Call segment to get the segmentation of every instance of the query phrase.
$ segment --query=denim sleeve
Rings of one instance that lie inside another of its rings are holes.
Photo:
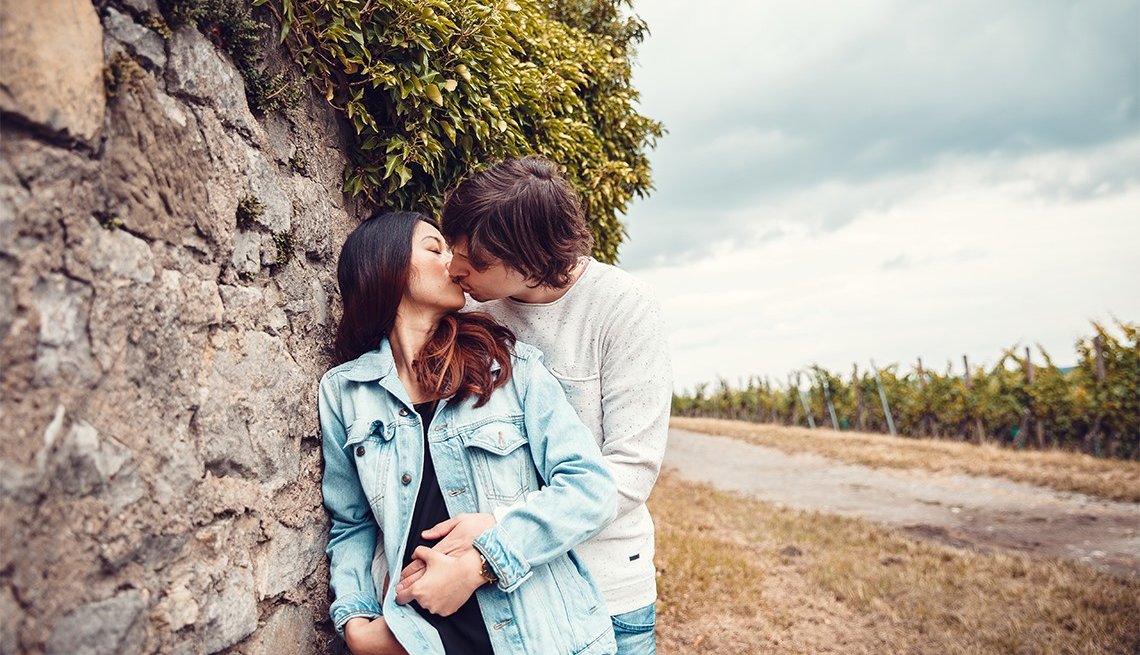
[[[477,538],[474,545],[483,554],[497,574],[500,588],[509,593],[530,576],[532,567],[547,563],[598,533],[613,520],[616,512],[617,490],[590,430],[581,422],[559,383],[536,356],[517,359],[513,380],[523,401],[523,419],[534,463],[547,485],[538,492],[528,496],[524,504],[506,513],[498,523]]]
[[[341,412],[339,386],[327,379],[321,381],[319,395],[319,413],[324,463],[321,493],[332,525],[326,550],[330,560],[330,585],[335,599],[329,610],[334,627],[343,638],[344,624],[354,617],[376,618],[383,613],[376,597],[371,568],[377,540],[378,528],[349,453],[345,448],[347,436]]]

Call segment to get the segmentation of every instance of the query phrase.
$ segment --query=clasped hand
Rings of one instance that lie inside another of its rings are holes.
[[[396,587],[396,601],[403,605],[415,599],[424,609],[441,616],[448,616],[456,612],[485,581],[481,574],[482,557],[472,546],[474,539],[495,524],[494,516],[483,513],[460,514],[423,532],[424,539],[441,539],[433,548],[419,546],[413,554],[413,561],[402,571],[400,580]]]

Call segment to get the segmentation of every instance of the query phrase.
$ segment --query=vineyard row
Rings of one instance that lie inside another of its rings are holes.
[[[753,376],[746,385],[734,387],[722,379],[716,386],[700,385],[692,393],[673,395],[673,415],[724,418],[791,425],[902,434],[911,437],[939,437],[1024,447],[1078,450],[1098,456],[1140,459],[1140,323],[1115,322],[1116,331],[1094,322],[1094,334],[1076,341],[1077,366],[1067,369],[1059,368],[1039,345],[1040,362],[1033,362],[1031,348],[1010,347],[992,367],[974,366],[963,357],[964,374],[955,374],[949,364],[942,373],[924,367],[921,360],[906,373],[897,365],[861,371],[856,364],[847,376],[815,366],[789,375],[786,386]]]

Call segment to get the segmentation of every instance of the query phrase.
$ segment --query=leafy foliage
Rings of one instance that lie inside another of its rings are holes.
[[[620,16],[629,0],[499,0],[495,2],[426,0],[340,0],[255,0],[274,9],[282,24],[281,40],[287,42],[312,82],[334,107],[342,111],[354,128],[355,142],[344,184],[349,193],[364,195],[378,205],[437,213],[444,193],[471,172],[502,158],[527,154],[540,154],[560,163],[579,192],[595,239],[595,256],[613,262],[625,231],[618,217],[635,195],[645,195],[652,186],[646,151],[662,133],[662,126],[635,111],[636,92],[629,86],[634,49],[646,32],[640,19]]]
[[[943,373],[916,367],[902,375],[894,364],[881,370],[878,375],[899,433],[906,435],[947,437],[978,440],[992,439],[1015,446],[1078,448],[1094,454],[1140,458],[1140,324],[1117,323],[1120,339],[1102,325],[1094,323],[1094,336],[1077,341],[1078,366],[1063,372],[1043,349],[1037,347],[1044,364],[1035,363],[1033,383],[1028,382],[1026,362],[1015,355],[1016,347],[1006,351],[992,368],[972,367],[968,377],[954,374],[949,364]],[[810,380],[790,375],[787,387],[754,377],[738,389],[722,379],[713,392],[702,384],[691,394],[674,395],[672,408],[675,415],[714,417],[802,425],[808,425],[799,392],[802,388],[808,409],[817,425],[832,427],[823,389],[826,384],[841,428],[884,432],[888,431],[875,376],[868,372],[854,373],[846,378],[814,366]],[[1026,434],[1028,425],[1041,424],[1041,440]],[[1103,378],[1098,373],[1095,340],[1100,340]]]

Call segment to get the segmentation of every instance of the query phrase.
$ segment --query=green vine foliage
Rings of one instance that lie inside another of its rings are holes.
[[[1066,448],[1107,456],[1140,459],[1140,324],[1117,321],[1114,330],[1093,322],[1094,335],[1080,339],[1076,345],[1077,365],[1065,371],[1057,367],[1048,353],[1039,347],[1031,383],[1021,347],[1009,348],[991,368],[971,365],[969,382],[948,364],[944,372],[915,367],[903,373],[896,364],[881,369],[878,383],[872,373],[861,371],[844,376],[813,366],[806,376],[790,376],[786,387],[756,377],[735,387],[722,379],[713,390],[700,384],[693,392],[673,396],[674,415],[726,418],[807,426],[799,389],[817,426],[831,427],[826,398],[830,396],[839,428],[886,432],[888,428],[878,393],[880,381],[887,396],[896,428],[901,435],[977,440],[981,437],[1015,447]],[[1096,340],[1100,343],[1101,369],[1098,373]],[[1041,424],[1040,441],[1029,423]]]
[[[507,157],[538,153],[560,163],[580,193],[595,240],[595,257],[613,263],[626,231],[619,218],[635,195],[644,196],[652,188],[647,152],[664,132],[660,124],[636,112],[637,93],[629,84],[634,48],[647,32],[639,18],[621,16],[629,0],[500,0],[496,2],[424,0],[255,0],[275,10],[282,26],[281,36],[322,95],[348,118],[355,130],[355,144],[345,176],[345,190],[383,206],[437,213],[444,193],[471,172]]]

